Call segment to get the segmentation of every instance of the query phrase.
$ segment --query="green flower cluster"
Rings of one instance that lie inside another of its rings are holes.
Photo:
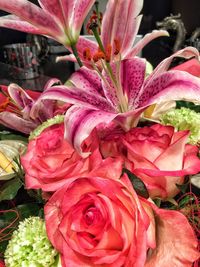
[[[21,222],[20,223],[18,229],[13,232],[13,236],[9,242],[4,256],[5,258],[5,262],[7,267],[58,267],[59,263],[59,257],[58,253],[52,246],[50,242],[47,237],[44,221],[38,217],[30,217]]]
[[[59,124],[64,122],[64,115],[56,115],[56,116],[44,122],[40,125],[33,131],[31,133],[29,137],[29,140],[33,139],[40,135],[42,131],[43,131],[47,128],[55,124]]]
[[[161,116],[161,123],[165,125],[170,125],[175,127],[177,131],[182,130],[190,130],[189,143],[192,144],[197,144],[200,140],[200,113],[196,113],[196,112],[188,108],[183,107],[179,109],[174,109],[170,110],[166,113]]]

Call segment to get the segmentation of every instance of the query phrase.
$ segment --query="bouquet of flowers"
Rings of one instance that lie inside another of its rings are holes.
[[[0,164],[1,170],[0,181],[0,249],[2,260],[0,266],[15,267],[29,267],[33,266],[54,267],[58,266],[67,267],[94,266],[101,267],[181,267],[198,266],[199,210],[198,196],[191,190],[191,179],[198,176],[200,169],[199,147],[200,135],[200,116],[199,112],[200,92],[200,79],[185,71],[170,68],[172,60],[176,57],[199,59],[199,53],[194,47],[186,47],[162,61],[149,75],[146,70],[146,60],[137,56],[144,46],[151,40],[160,36],[167,36],[168,32],[161,30],[150,33],[133,46],[142,18],[141,12],[143,0],[109,0],[103,19],[97,10],[93,15],[88,26],[97,41],[92,41],[79,35],[85,18],[95,1],[91,0],[39,0],[40,7],[26,0],[0,0],[0,9],[13,14],[0,18],[0,26],[47,36],[63,44],[72,54],[66,56],[62,59],[75,61],[81,66],[63,86],[58,79],[53,79],[48,82],[41,94],[26,90],[15,84],[1,88],[0,122],[2,129],[0,133]]]

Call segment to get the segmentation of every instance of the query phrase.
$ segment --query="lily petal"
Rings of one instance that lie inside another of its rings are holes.
[[[64,27],[68,27],[70,26],[66,24],[68,20],[67,19],[67,18],[71,11],[72,13],[72,8],[74,4],[74,0],[69,1],[63,0],[58,1],[56,0],[50,0],[52,1],[44,0],[38,0],[39,3],[43,10],[44,10],[49,13],[50,13],[50,15],[56,18],[62,23]]]
[[[56,57],[56,62],[62,61],[66,61],[77,62],[77,61],[74,55],[72,54],[68,55],[60,56]],[[85,66],[87,65],[85,64],[84,64]]]
[[[188,73],[180,71],[169,71],[162,74],[150,82],[148,82],[148,86],[144,87],[144,90],[140,97],[139,96],[138,107],[139,107],[155,103],[159,104],[159,103],[168,101],[172,100],[176,101],[177,100],[182,100],[196,102],[200,102],[200,79]]]
[[[121,52],[122,57],[125,57],[125,54],[131,49],[134,44],[135,39],[137,34],[138,33],[142,18],[142,15],[139,15],[139,16],[134,19],[136,20],[129,21],[131,22],[127,24],[126,33],[126,35],[125,35],[122,43]],[[132,14],[130,12],[128,16],[132,16]]]
[[[59,0],[61,1],[55,0],[50,0],[52,1],[44,0],[39,0],[40,6],[46,11],[52,15],[62,23],[64,29],[68,31],[70,28],[72,41],[73,41],[77,40],[78,36],[80,33],[81,28],[86,16],[93,4],[94,4],[95,0],[81,0],[83,1],[77,0]]]
[[[69,80],[75,87],[85,89],[83,90],[87,90],[88,93],[94,93],[94,94],[98,93],[102,95],[103,95],[103,92],[101,83],[101,79],[97,73],[98,72],[89,69],[85,67],[83,67],[77,71],[73,74],[72,75]]]
[[[106,99],[96,92],[96,93],[87,92],[81,88],[78,88],[66,86],[53,86],[45,91],[38,99],[37,101],[38,103],[45,99],[63,101],[71,104],[75,104],[89,108],[96,109],[101,109],[107,111],[112,111],[113,109],[106,100]],[[36,111],[37,110],[33,108],[33,115]]]
[[[145,82],[145,86],[147,86],[149,82],[150,82],[154,79],[159,75],[164,72],[168,70],[172,61],[175,57],[180,57],[188,59],[192,57],[199,59],[199,52],[196,48],[192,47],[187,47],[183,49],[178,51],[169,57],[163,60],[154,70],[148,77]]]
[[[114,41],[117,40],[121,43],[122,46],[120,51],[123,55],[127,49],[132,47],[141,19],[135,19],[138,15],[141,10],[143,5],[143,1],[133,0],[129,0],[125,1],[121,0],[110,0],[107,5],[106,11],[103,18],[102,25],[102,38],[103,44],[105,48],[110,44],[114,47]]]
[[[73,39],[77,39],[80,33],[81,28],[84,21],[89,11],[95,2],[95,0],[74,0],[71,2],[74,2],[73,12],[71,16],[70,25],[70,26],[72,29],[72,36],[75,38]],[[69,2],[69,0],[65,0],[65,2]]]
[[[16,30],[17,30],[34,34],[39,34],[48,35],[48,32],[43,30],[39,29],[33,25],[27,22],[22,20],[16,16],[14,15],[8,15],[0,18],[0,27],[10,28]]]
[[[0,113],[0,123],[1,123],[5,126],[11,129],[18,130],[16,131],[22,132],[26,134],[30,134],[31,131],[35,129],[38,125],[38,124],[33,121],[29,120],[26,120],[17,116],[16,114],[9,112],[5,111]]]
[[[101,123],[109,123],[119,114],[105,112],[100,110],[95,110],[73,106],[66,111],[65,122],[65,137],[83,157],[87,157],[89,154],[81,151],[81,146],[82,142],[86,139],[95,127]]]
[[[154,31],[145,35],[131,50],[125,57],[126,58],[130,58],[134,57],[139,54],[139,53],[144,47],[146,45],[153,40],[159,37],[164,36],[169,36],[169,33],[167,31],[163,30],[154,30]]]
[[[8,92],[10,96],[18,106],[19,107],[22,109],[26,106],[28,105],[32,105],[34,101],[33,100],[21,87],[16,84],[10,84],[8,87]]]
[[[102,85],[104,93],[104,94],[109,102],[114,108],[116,110],[118,110],[119,102],[120,98],[118,94],[117,96],[116,90],[117,88],[116,81],[115,81],[111,78],[110,74],[103,70],[102,75],[103,79],[102,80]],[[111,64],[112,73],[113,73],[115,77],[118,71],[118,75],[119,73],[119,67],[118,68],[115,63]],[[120,65],[120,62],[119,63]]]
[[[119,81],[117,86],[108,73],[103,70],[102,75],[105,79],[102,81],[102,85],[104,92],[104,94],[113,107],[115,107],[116,113],[120,102],[122,98],[126,98],[125,102],[126,101],[129,106],[129,110],[133,109],[134,102],[136,97],[140,91],[143,84],[145,75],[146,63],[145,59],[137,58],[136,57],[131,59],[123,60],[121,62],[113,63],[111,65],[112,71],[115,77],[119,77]],[[116,93],[118,85],[122,87],[121,91],[121,95]]]
[[[56,78],[51,78],[53,79],[48,80],[44,87],[43,91],[47,90],[48,88],[53,86],[56,85],[61,84],[61,81],[60,80]]]
[[[43,32],[46,32],[48,28],[48,30],[50,35],[58,35],[62,34],[62,30],[61,29],[58,25],[47,12],[41,9],[41,8],[34,4],[26,0],[10,0],[8,1],[0,0],[0,9],[10,13],[15,14],[15,15],[23,20],[27,21],[28,23],[32,24]]]
[[[129,101],[129,110],[132,110],[134,107],[134,103],[137,96],[140,91],[144,81],[145,75],[146,66],[146,62],[145,59],[137,58],[135,56],[135,58],[127,60],[123,60],[121,65],[121,69],[120,73],[121,77],[121,81],[124,93],[126,94]]]

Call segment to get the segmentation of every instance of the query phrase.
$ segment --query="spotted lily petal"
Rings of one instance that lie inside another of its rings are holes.
[[[89,156],[88,155],[88,153],[83,153],[81,149],[81,145],[83,141],[87,138],[94,128],[101,123],[110,123],[117,115],[116,113],[112,113],[106,112],[102,110],[95,110],[73,106],[67,111],[65,118],[65,137],[83,157]]]
[[[199,53],[197,49],[193,47],[187,47],[183,49],[176,52],[169,57],[163,60],[154,70],[149,76],[145,82],[146,85],[154,79],[159,75],[164,72],[168,70],[172,61],[175,57],[180,57],[188,59],[189,58],[194,57],[198,59],[199,59]]]
[[[69,103],[94,109],[98,110],[99,109],[105,110],[109,112],[109,111],[113,110],[112,108],[106,100],[106,99],[97,93],[91,93],[86,91],[81,88],[62,86],[53,86],[44,92],[37,101],[36,105],[33,109],[31,114],[37,114],[37,105],[39,108],[39,104],[41,101],[49,99],[50,100],[55,99],[53,100],[63,101]]]
[[[136,103],[139,107],[155,103],[159,104],[159,103],[168,101],[173,100],[182,100],[200,103],[200,79],[188,73],[179,71],[169,71],[161,74],[154,79],[150,82],[148,82],[146,86],[144,84],[144,90]]]
[[[106,97],[110,103],[114,106],[116,111],[120,110],[120,102],[124,101],[124,105],[127,105],[127,111],[133,108],[133,104],[138,93],[142,87],[145,75],[146,62],[145,59],[138,58],[134,58],[130,60],[124,60],[120,62],[114,63],[111,64],[112,71],[115,77],[118,77],[114,83],[111,76],[107,72],[103,71],[101,75],[105,78],[102,81],[102,86]]]
[[[16,16],[14,15],[6,15],[8,16],[0,17],[0,27],[10,28],[16,30],[17,30],[34,34],[39,34],[48,35],[48,31],[47,31],[40,29],[39,29],[33,25],[27,22],[22,20]]]
[[[49,35],[61,35],[62,31],[58,24],[52,19],[46,11],[41,9],[41,8],[26,0],[12,0],[8,1],[0,0],[0,9],[1,9],[8,12],[13,14],[25,21],[33,25],[43,32],[47,32],[48,30]]]
[[[70,32],[69,36],[70,36],[72,42],[74,41],[76,42],[80,33],[81,28],[87,14],[91,8],[95,1],[96,0],[81,0],[83,1],[77,0],[59,0],[61,1],[55,0],[39,0],[38,2],[39,2],[41,7],[52,15],[62,23],[63,27],[63,29]]]
[[[146,65],[146,61],[144,59],[138,58],[134,58],[131,60],[123,60],[121,65],[121,81],[124,93],[127,95],[128,100],[129,110],[133,110],[134,106],[135,100],[143,84],[145,76]]]
[[[107,5],[106,11],[103,18],[102,25],[102,39],[105,49],[109,44],[113,46],[116,39],[121,45],[120,51],[122,54],[132,47],[133,43],[139,27],[141,21],[141,17],[136,19],[136,18],[141,10],[143,5],[143,1],[137,0],[126,0],[128,1],[120,0],[110,0]]]
[[[0,122],[7,127],[24,133],[29,134],[33,130],[40,124],[48,119],[53,117],[56,105],[54,100],[47,100],[38,102],[36,100],[39,96],[39,94],[36,94],[29,90],[25,91],[19,86],[15,84],[11,84],[8,88],[3,90],[9,97],[10,101],[8,105],[0,114]],[[55,78],[48,83],[48,85],[52,85],[53,81],[55,82]],[[37,113],[33,114],[32,109],[37,110]]]
[[[101,83],[101,79],[97,73],[97,72],[84,67],[83,67],[77,71],[73,74],[72,75],[68,81],[75,87],[81,88],[85,90],[90,93],[94,93],[94,94],[98,93],[103,96],[103,92]]]
[[[83,22],[86,16],[93,4],[94,4],[95,0],[54,0],[50,1],[44,0],[40,0],[39,2],[42,8],[26,0],[12,0],[8,1],[0,0],[0,9],[17,16],[16,21],[13,20],[14,17],[4,17],[0,18],[0,26],[9,28],[13,28],[19,30],[32,33],[46,35],[54,39],[68,47],[77,42]]]
[[[70,27],[72,27],[72,36],[73,36],[75,40],[77,40],[83,23],[89,11],[95,2],[95,0],[74,0],[74,1],[71,2],[75,2],[74,3],[73,10],[70,21]],[[69,0],[67,1],[68,3],[69,1]],[[70,0],[70,2],[72,1]]]

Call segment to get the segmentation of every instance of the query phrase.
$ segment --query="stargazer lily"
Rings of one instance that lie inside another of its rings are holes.
[[[161,62],[148,78],[145,81],[145,60],[137,57],[120,61],[116,63],[111,64],[111,69],[104,69],[102,74],[88,69],[84,67],[73,74],[66,86],[53,86],[46,90],[40,97],[37,102],[47,99],[53,99],[63,101],[74,104],[66,113],[65,122],[66,127],[65,132],[66,137],[81,154],[81,144],[95,127],[103,123],[109,123],[114,120],[118,123],[126,130],[128,130],[136,125],[141,114],[148,106],[165,102],[172,100],[180,100],[180,99],[200,102],[200,79],[182,71],[167,71],[171,62],[174,57],[182,56],[187,58],[192,56],[199,57],[198,51],[195,48],[189,47],[178,52]],[[38,103],[32,111],[34,116],[37,116],[39,105]]]
[[[50,100],[50,101],[41,102],[38,108],[37,116],[31,116],[31,111],[37,104],[37,100],[32,97],[24,90],[16,84],[9,84],[7,91],[2,91],[7,95],[8,103],[6,103],[5,107],[0,109],[0,123],[5,126],[23,133],[28,134],[32,131],[39,125],[43,122],[50,118],[51,118],[55,115],[54,111],[56,110],[56,105],[55,101]],[[46,85],[45,89],[53,84],[59,80],[55,79],[51,79]],[[39,92],[37,98],[40,94]]]
[[[143,0],[109,0],[107,4],[106,10],[103,16],[101,31],[101,40],[103,48],[100,46],[99,48],[99,43],[86,38],[81,36],[80,37],[77,44],[77,49],[79,57],[86,67],[91,67],[95,63],[105,57],[107,61],[112,61],[120,55],[121,59],[133,57],[137,55],[147,43],[156,38],[162,36],[168,36],[168,32],[163,30],[155,30],[151,33],[146,34],[146,36],[136,44],[134,45],[136,36],[138,32],[141,23],[142,15],[138,15],[141,11],[143,4]],[[64,60],[77,61],[73,54],[58,58],[58,60]]]
[[[3,27],[14,29],[34,34],[39,34],[47,36],[52,38],[63,44],[65,47],[70,47],[76,43],[78,39],[83,22],[93,4],[96,0],[37,0],[41,7],[40,7],[26,0],[11,0],[7,1],[3,0],[0,0],[0,9],[12,14],[0,18],[0,26]]]

